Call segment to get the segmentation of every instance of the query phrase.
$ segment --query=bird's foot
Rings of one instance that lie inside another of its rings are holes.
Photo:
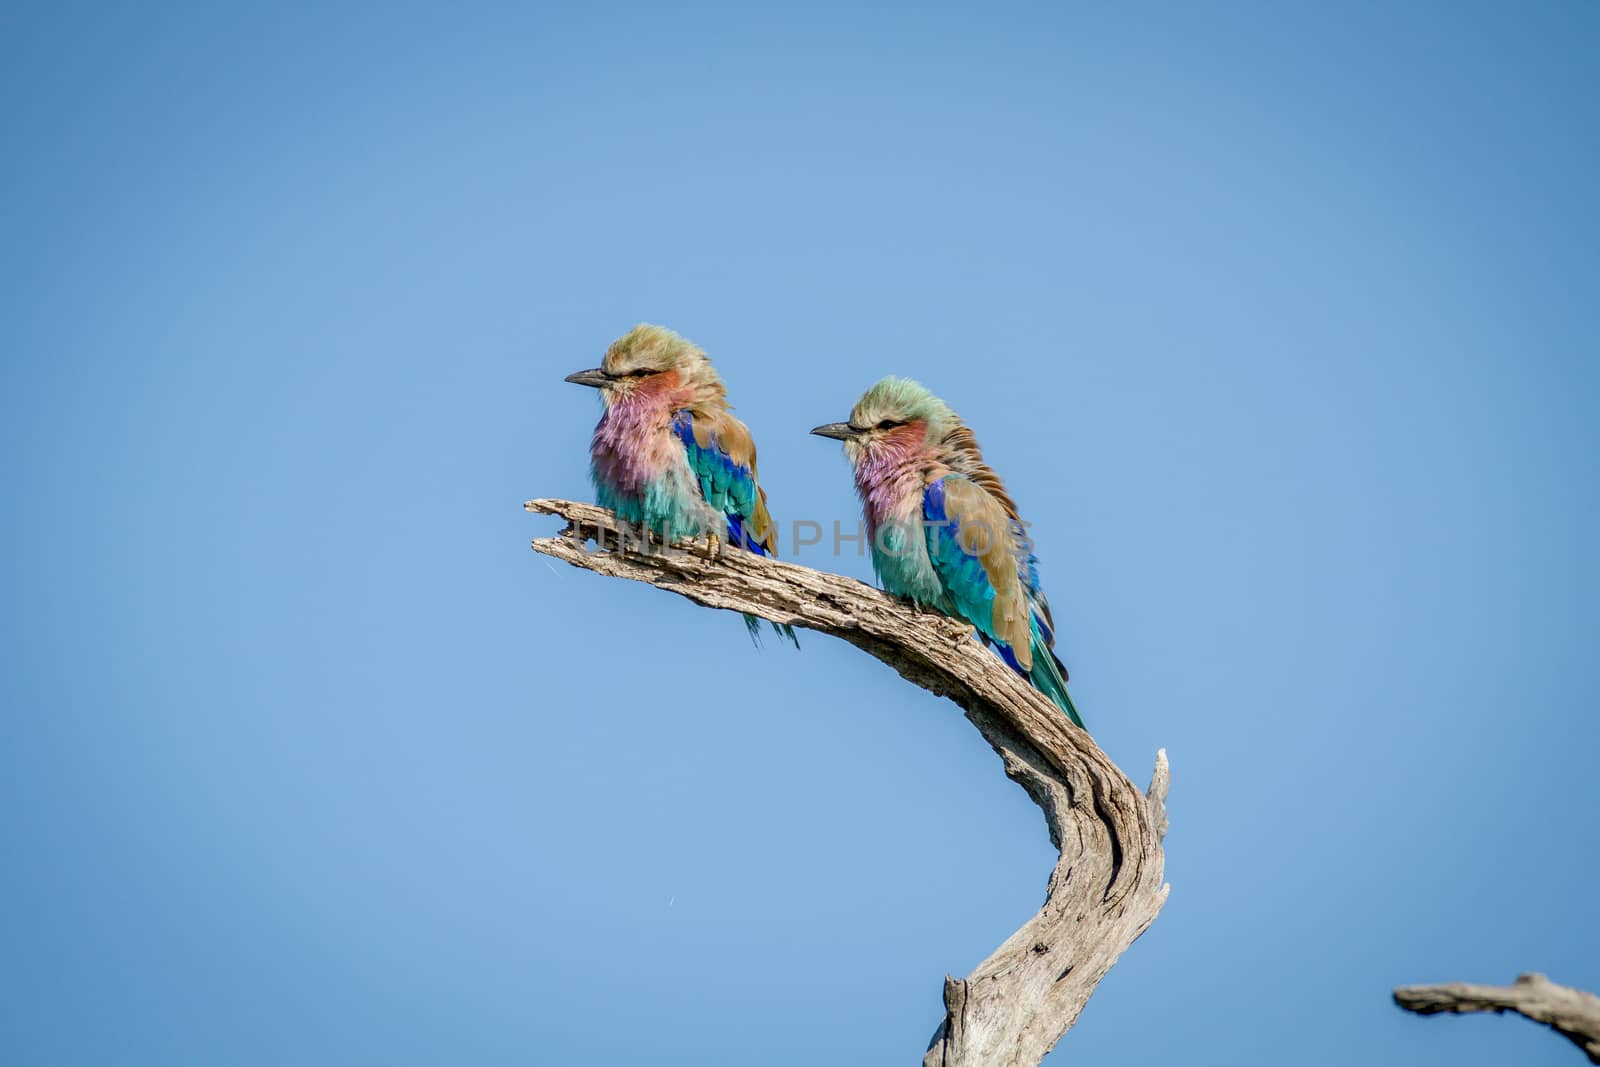
[[[706,535],[706,559],[709,561],[721,558],[723,540],[713,531],[708,531]]]

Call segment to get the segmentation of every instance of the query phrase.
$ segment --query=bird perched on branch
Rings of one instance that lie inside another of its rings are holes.
[[[983,640],[995,648],[1008,664],[1067,714],[1075,725],[1084,725],[1067,692],[1067,671],[1054,652],[1054,623],[1038,577],[1036,558],[1016,506],[997,474],[985,462],[974,434],[945,402],[911,379],[888,377],[876,383],[856,402],[848,421],[817,426],[810,433],[842,441],[852,466],[871,541],[873,566],[886,591],[972,623]]]
[[[622,521],[650,530],[666,542],[706,537],[708,553],[720,552],[722,540],[762,556],[776,556],[776,531],[757,477],[755,444],[747,427],[731,413],[724,386],[703,349],[660,325],[640,324],[615,341],[606,352],[600,367],[568,375],[565,381],[598,388],[605,407],[591,440],[591,473],[600,504],[615,511]],[[779,633],[798,644],[791,626],[772,624]],[[744,616],[753,638],[759,633],[759,620]]]

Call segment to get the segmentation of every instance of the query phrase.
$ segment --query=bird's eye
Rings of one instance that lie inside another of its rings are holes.
[[[639,368],[629,372],[626,376],[637,378],[647,376],[653,373],[649,368]]]
[[[905,425],[903,422],[891,419],[884,419],[877,424],[876,429],[881,430],[886,430]]]

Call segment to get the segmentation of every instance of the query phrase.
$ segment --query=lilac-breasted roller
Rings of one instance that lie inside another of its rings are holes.
[[[711,550],[722,540],[763,556],[776,556],[776,533],[757,474],[755,445],[747,426],[732,414],[724,386],[703,349],[660,325],[640,324],[615,341],[606,352],[600,367],[571,374],[565,381],[598,388],[605,408],[591,439],[591,473],[600,505],[613,509],[622,521],[649,529],[666,541],[705,537]],[[780,634],[795,641],[792,627],[774,624]],[[744,616],[753,637],[758,632],[759,620]]]
[[[1083,725],[1066,689],[1067,671],[1054,652],[1055,635],[1049,605],[1040,585],[1036,559],[1016,506],[997,474],[984,460],[975,435],[946,403],[911,379],[888,377],[875,384],[856,402],[848,421],[815,427],[812,434],[840,440],[853,467],[870,539],[873,566],[886,591],[972,623],[981,637],[1013,668],[1066,713],[1075,725]]]

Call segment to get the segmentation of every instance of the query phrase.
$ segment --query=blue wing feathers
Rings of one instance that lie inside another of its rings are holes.
[[[958,537],[958,524],[950,519],[947,512],[944,481],[939,480],[925,488],[923,502],[923,516],[927,523],[928,546],[931,560],[945,590],[960,615],[972,622],[987,639],[994,640],[992,607],[995,591],[981,560],[963,547]],[[995,640],[996,647],[1001,647],[1003,643]]]
[[[769,556],[766,546],[753,539],[748,539],[744,527],[742,518],[737,515],[730,514],[726,516],[728,531],[727,541],[732,544],[737,544],[761,556]]]
[[[692,414],[687,410],[681,410],[675,416],[671,425],[673,430],[687,448],[694,449],[698,447],[693,437],[692,424]]]
[[[1077,725],[1083,725],[1065,690],[1065,671],[1051,649],[1054,634],[1035,597],[1042,601],[1035,559],[1030,551],[1025,561],[1019,561],[1019,575],[1029,590],[1032,671],[1023,668],[1010,644],[996,637],[993,624],[993,603],[996,593],[981,559],[966,550],[958,536],[958,525],[947,513],[945,485],[942,479],[925,488],[923,499],[923,516],[927,523],[927,536],[930,559],[957,613],[974,624],[985,643],[991,646],[1011,668],[1058,704]]]
[[[673,430],[684,445],[689,465],[700,485],[704,499],[728,519],[729,539],[747,547],[754,547],[753,540],[747,543],[743,526],[754,510],[757,489],[755,480],[749,468],[736,463],[723,451],[714,436],[705,448],[700,446],[694,435],[692,414],[686,410],[678,413],[672,424]]]
[[[723,514],[727,527],[727,541],[761,556],[770,556],[768,550],[745,525],[755,511],[758,488],[753,472],[749,468],[735,462],[722,448],[714,434],[706,447],[701,447],[694,435],[693,414],[683,409],[673,418],[672,429],[684,446],[688,463],[698,482],[706,502]],[[773,623],[774,630],[798,646],[798,641],[792,626]],[[744,619],[753,641],[759,642],[759,620],[746,614]]]

